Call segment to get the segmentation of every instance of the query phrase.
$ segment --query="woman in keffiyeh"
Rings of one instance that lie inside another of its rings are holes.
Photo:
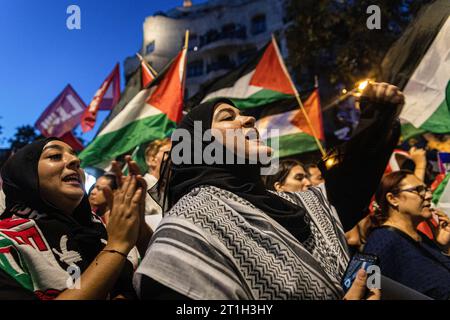
[[[140,216],[144,203],[143,190],[138,188],[138,177],[128,178],[121,185],[119,192],[113,195],[111,189],[107,192],[112,208],[110,220],[106,230],[97,216],[92,213],[84,187],[84,174],[79,160],[72,149],[65,143],[53,137],[27,145],[10,158],[2,169],[3,187],[6,197],[6,210],[0,217],[0,299],[100,299],[120,297],[133,297],[134,293],[131,283],[133,268],[127,257],[129,252],[145,235]]]
[[[403,95],[392,85],[375,83],[368,86],[361,99],[362,113],[360,124],[351,141],[333,152],[334,165],[327,168],[322,164],[326,185],[303,192],[268,192],[260,179],[260,164],[242,163],[256,153],[271,151],[260,142],[258,136],[254,139],[241,139],[235,148],[224,147],[230,141],[221,140],[214,132],[216,151],[215,163],[201,156],[211,152],[212,144],[201,139],[209,128],[221,133],[233,130],[243,137],[255,131],[255,119],[242,115],[230,100],[221,99],[199,105],[186,115],[173,137],[171,179],[169,189],[172,207],[164,216],[151,241],[146,254],[134,277],[134,284],[138,294],[142,299],[177,298],[204,299],[341,299],[344,295],[340,283],[349,259],[344,233],[361,219],[380,178],[399,135],[397,116],[403,103]],[[190,153],[185,150],[186,141],[181,130],[188,133],[192,140],[188,145]],[[178,142],[173,138],[177,135],[183,136]],[[234,163],[227,162],[231,153]]]

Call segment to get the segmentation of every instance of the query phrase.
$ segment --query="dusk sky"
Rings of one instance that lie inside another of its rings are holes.
[[[33,125],[43,111],[69,82],[88,105],[96,91],[117,62],[120,62],[122,89],[124,85],[123,72],[123,62],[126,57],[133,55],[141,48],[143,31],[142,27],[145,18],[160,10],[164,11],[182,5],[182,0],[43,0],[37,1],[23,0],[0,0],[0,124],[3,128],[3,133],[0,137],[0,148],[9,146],[7,139],[13,137],[16,127],[27,124]],[[68,5],[77,4],[81,10],[81,30],[67,30],[66,21],[69,16],[66,12]],[[86,142],[92,138],[96,130],[83,136]],[[204,2],[199,0],[193,4]]]

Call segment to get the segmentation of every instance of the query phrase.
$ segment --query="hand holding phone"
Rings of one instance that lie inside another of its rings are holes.
[[[356,253],[350,261],[346,271],[342,280],[342,286],[345,292],[349,290],[353,283],[356,277],[359,270],[364,269],[367,273],[368,267],[378,264],[378,258],[374,255],[364,254],[360,253]]]

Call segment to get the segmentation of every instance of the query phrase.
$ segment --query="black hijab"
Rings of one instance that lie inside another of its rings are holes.
[[[102,225],[94,221],[94,219],[86,193],[78,206],[70,216],[66,214],[43,199],[40,194],[38,170],[38,163],[44,147],[49,141],[60,140],[56,138],[47,138],[32,143],[22,148],[17,152],[6,162],[1,171],[1,175],[3,180],[3,188],[6,198],[6,210],[0,217],[0,219],[5,219],[15,215],[25,218],[33,219],[36,217],[30,214],[33,209],[41,213],[44,213],[49,217],[37,222],[41,228],[61,226],[70,231],[72,239],[77,242],[81,253],[86,259],[90,263],[103,247],[100,239],[107,239],[106,230]]]
[[[306,240],[310,233],[309,227],[304,220],[306,210],[266,190],[260,176],[261,165],[255,164],[232,164],[204,164],[203,159],[201,164],[181,164],[172,164],[171,177],[169,188],[170,201],[172,205],[186,194],[196,187],[204,185],[211,185],[231,192],[245,199],[277,221],[300,241]],[[211,129],[214,111],[219,104],[224,103],[235,106],[231,100],[225,99],[220,99],[204,103],[192,109],[185,117],[177,129],[186,129],[193,138],[201,138],[206,130]],[[191,161],[194,156],[194,141],[191,137]],[[194,127],[194,121],[202,121],[201,133],[198,127]],[[172,152],[183,140],[172,143]],[[210,143],[202,141],[202,151]],[[224,146],[224,160],[228,150]]]

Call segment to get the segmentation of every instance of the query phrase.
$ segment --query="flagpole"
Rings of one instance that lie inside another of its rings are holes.
[[[302,112],[312,133],[316,143],[323,157],[325,157],[326,153],[322,145],[317,137],[317,135],[308,115],[307,114],[300,97],[299,93],[294,84],[289,74],[279,51],[279,49],[276,41],[273,34],[272,35],[272,39],[273,43],[278,55],[281,59],[282,66],[287,77],[289,81],[291,87],[295,94],[295,97]]]
[[[316,143],[318,146],[321,153],[323,157],[326,156],[326,153],[318,138],[314,128],[313,127],[308,115],[307,114],[305,110],[299,94],[295,88],[295,96],[305,118],[309,127],[311,130]]]
[[[149,68],[154,75],[156,77],[158,74],[154,68],[138,53],[136,53],[136,54],[140,60],[142,62]]]
[[[186,82],[186,72],[187,56],[189,40],[189,29],[186,29],[185,34],[185,44],[184,42],[185,58],[184,63],[183,76],[182,85],[183,93],[182,98],[184,102],[185,88]],[[184,103],[183,101],[183,105]]]
[[[186,30],[185,35],[185,40],[184,47],[187,51],[188,48],[189,36],[189,30]]]

